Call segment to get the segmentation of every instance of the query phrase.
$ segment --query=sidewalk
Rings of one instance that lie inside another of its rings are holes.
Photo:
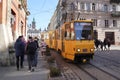
[[[38,60],[38,65],[34,72],[28,72],[28,68],[26,56],[25,57],[25,64],[23,65],[25,65],[23,69],[19,69],[21,70],[19,71],[16,70],[16,66],[8,67],[0,67],[0,80],[47,80],[48,79],[49,69],[47,69],[47,63],[44,59],[43,57],[39,57]]]
[[[120,50],[120,45],[111,45],[110,50]]]

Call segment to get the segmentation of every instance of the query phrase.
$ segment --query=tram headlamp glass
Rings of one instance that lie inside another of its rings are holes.
[[[93,50],[95,49],[90,49],[91,52],[95,51]]]
[[[80,49],[77,49],[78,52],[80,52]]]

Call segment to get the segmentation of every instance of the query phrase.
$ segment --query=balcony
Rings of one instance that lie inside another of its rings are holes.
[[[120,11],[112,11],[111,14],[112,17],[120,17]]]
[[[120,0],[110,0],[110,3],[115,3],[119,4],[120,2]]]

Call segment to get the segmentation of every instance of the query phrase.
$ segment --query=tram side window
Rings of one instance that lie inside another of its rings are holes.
[[[53,33],[52,35],[52,39],[55,39],[55,35]]]
[[[70,31],[71,36],[71,40],[74,40],[75,39],[75,35],[74,31],[73,24],[71,24]]]
[[[60,39],[60,27],[58,30],[58,39]]]
[[[66,24],[64,36],[66,40],[67,39],[68,40],[69,39],[70,40],[74,40],[75,36],[74,30],[72,25],[71,27],[69,24],[67,26]]]
[[[70,39],[70,25],[68,23],[65,27],[65,34],[64,32],[65,39]]]

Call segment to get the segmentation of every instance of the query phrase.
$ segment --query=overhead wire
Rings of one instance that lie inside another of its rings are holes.
[[[36,15],[38,19],[38,16],[40,16],[40,14],[46,13],[50,13],[48,15],[54,12],[55,8],[49,9],[48,8],[45,10],[44,10],[47,0],[40,1],[42,2],[42,5],[38,8],[39,7],[35,7],[39,9],[35,9],[34,7],[34,10],[32,6],[35,6],[31,4],[33,3],[30,3],[30,1],[31,0],[27,1],[28,5],[28,11],[29,9],[31,14],[30,15],[35,17]],[[46,25],[41,25],[44,26]],[[30,16],[29,15],[29,17],[30,17]],[[49,19],[48,20],[49,22]]]
[[[41,8],[41,9],[44,8],[45,4],[46,4],[46,0],[44,0],[43,4]]]
[[[34,12],[36,13],[31,13],[31,15],[37,15],[42,13],[52,13],[53,11],[51,11],[56,9],[47,9],[47,10],[42,10],[44,7],[46,3],[46,0],[43,0],[44,1],[43,4],[42,4],[41,9],[38,10],[38,9],[32,9],[31,5],[28,0],[28,10],[32,11],[32,10],[35,10]],[[42,10],[42,11],[41,10]]]

